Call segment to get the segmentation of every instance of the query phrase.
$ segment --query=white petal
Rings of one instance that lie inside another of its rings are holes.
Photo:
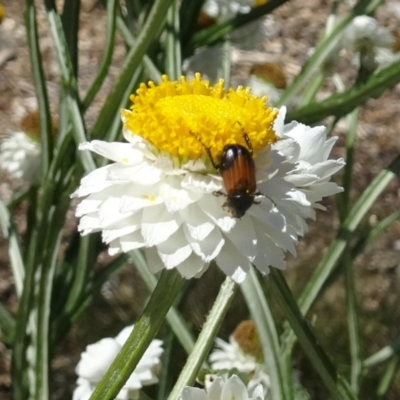
[[[246,214],[233,228],[229,233],[229,239],[241,254],[248,258],[249,261],[253,261],[254,258],[257,252],[257,243],[255,239],[256,235],[253,226],[252,219]],[[253,205],[253,207],[257,207],[259,205]]]
[[[209,400],[209,398],[207,394],[206,394],[204,390],[197,388],[189,387],[185,387],[182,392],[182,400]]]
[[[173,177],[171,176],[162,183],[160,187],[159,193],[161,198],[163,199],[168,212],[173,213],[177,211],[185,209],[188,205],[194,202],[199,199],[203,195],[200,193],[189,192],[187,189],[182,189],[180,184],[181,179],[177,177]]]
[[[247,400],[248,396],[247,389],[243,382],[236,375],[232,375],[229,379],[225,384],[223,387],[222,391],[221,400],[229,400],[236,399]]]
[[[194,277],[199,278],[208,268],[209,264],[204,262],[202,259],[193,253],[186,260],[177,266],[177,269],[184,278],[189,279]]]
[[[216,228],[208,235],[201,241],[193,240],[193,239],[185,226],[186,239],[195,253],[205,262],[208,263],[216,257],[220,253],[221,249],[225,242],[219,229]]]
[[[129,143],[114,142],[110,143],[104,141],[95,140],[83,143],[79,145],[79,150],[89,150],[94,152],[108,159],[119,163],[128,164],[138,164],[143,162],[144,157],[142,152],[136,149]]]
[[[145,246],[145,243],[141,234],[140,231],[136,231],[125,235],[119,239],[121,247],[121,251],[125,253]]]
[[[240,283],[245,279],[246,275],[250,268],[250,264],[247,258],[238,252],[235,246],[228,240],[226,240],[224,250],[220,252],[216,259],[217,264],[222,271],[227,275],[231,277],[235,282]]]
[[[170,269],[176,267],[189,257],[192,252],[192,249],[185,236],[183,229],[179,229],[173,234],[165,241],[157,245],[158,253],[161,259],[165,266],[165,268]]]
[[[145,208],[143,212],[142,226],[141,230],[147,246],[149,247],[160,244],[169,238],[172,234],[178,230],[182,222],[180,215],[176,213],[173,215],[167,212],[164,205],[156,205],[156,206]]]
[[[200,241],[207,237],[214,228],[216,224],[210,221],[210,220],[198,206],[196,203],[190,205],[186,208],[180,211],[183,220],[189,232],[192,239]]]

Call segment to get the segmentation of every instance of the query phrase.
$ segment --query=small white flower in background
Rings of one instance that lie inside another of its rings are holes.
[[[343,38],[343,45],[354,52],[358,52],[364,54],[370,54],[375,52],[375,48],[382,47],[390,48],[392,46],[394,39],[389,29],[380,26],[377,20],[367,15],[364,15],[355,17],[346,29]]]
[[[39,181],[40,167],[40,156],[41,152],[40,143],[33,140],[24,132],[16,132],[2,140],[0,147],[0,165],[3,170],[7,171],[11,178],[16,179],[22,179],[30,183],[36,183]]]
[[[125,328],[114,338],[106,338],[86,347],[86,351],[81,354],[81,358],[75,370],[78,376],[77,383],[77,387],[74,391],[73,396],[73,400],[88,400],[114,360],[129,336],[133,328],[133,325]],[[155,339],[151,343],[133,372],[116,397],[117,400],[128,400],[138,398],[139,390],[144,386],[150,385],[158,382],[157,372],[160,365],[160,356],[163,354],[162,341]]]
[[[270,386],[270,379],[264,364],[262,351],[255,325],[253,321],[244,321],[237,326],[233,333],[229,338],[229,343],[219,338],[216,338],[216,347],[209,356],[209,360],[211,368],[216,371],[237,372],[246,377],[249,389],[253,389],[261,384],[266,395]]]
[[[144,247],[149,269],[154,273],[164,269],[176,268],[184,278],[200,277],[213,261],[229,276],[237,282],[243,281],[252,263],[263,273],[267,273],[270,266],[285,268],[285,251],[295,254],[296,240],[308,229],[304,218],[315,218],[314,208],[323,208],[316,203],[323,197],[343,191],[335,183],[329,182],[331,175],[344,166],[343,160],[327,160],[336,138],[326,139],[325,127],[311,128],[299,123],[284,124],[285,109],[279,111],[266,106],[266,99],[251,95],[250,88],[225,91],[223,79],[212,87],[197,74],[194,80],[169,81],[165,75],[160,84],[141,85],[136,95],[132,96],[133,109],[123,111],[124,135],[128,143],[111,143],[96,141],[82,144],[79,148],[93,151],[114,162],[109,165],[97,169],[82,179],[81,184],[73,196],[78,197],[88,196],[77,206],[76,215],[81,218],[78,229],[84,234],[100,231],[111,255]],[[247,187],[237,199],[241,201],[244,195],[251,202],[244,211],[230,207],[226,202],[237,198],[214,194],[226,190],[221,174],[213,166],[209,155],[219,164],[225,145],[248,147],[250,142],[254,157],[257,188],[263,195],[249,194]]]
[[[224,62],[228,56],[230,59],[232,54],[227,52],[223,45],[219,44],[212,46],[207,46],[197,49],[194,55],[184,60],[183,68],[188,78],[195,75],[194,74],[200,70],[204,79],[210,79],[212,83],[217,82],[218,78],[222,76],[222,72],[224,68]],[[256,48],[267,40],[276,37],[279,31],[279,26],[272,15],[266,15],[233,30],[228,36],[233,48],[248,51]],[[214,24],[223,22],[242,13],[247,13],[252,9],[265,3],[265,1],[238,1],[213,0],[205,2],[198,23],[199,28],[207,27]]]
[[[202,7],[202,11],[211,17],[221,22],[225,21],[236,16],[239,13],[248,13],[253,8],[266,3],[266,1],[248,0],[230,1],[232,0],[207,0]]]
[[[39,115],[37,111],[26,114],[21,121],[21,131],[16,132],[2,140],[0,144],[0,166],[3,170],[7,171],[11,178],[16,179],[22,179],[31,184],[39,183],[41,174],[41,156],[40,133]],[[57,124],[53,120],[53,135],[56,135]]]
[[[192,79],[197,71],[202,71],[202,75],[203,79],[208,79],[212,82],[217,82],[219,78],[223,73],[224,60],[231,57],[230,52],[221,44],[217,44],[213,46],[206,46],[196,49],[196,50],[194,55],[184,60],[183,65],[184,72],[186,71],[188,79]]]
[[[381,49],[389,49],[393,46],[394,39],[389,29],[386,28],[379,25],[377,20],[366,15],[365,15],[355,17],[345,30],[342,41],[343,47],[355,53],[359,53],[359,58],[353,60],[353,64],[357,65],[359,69],[362,66],[362,70],[371,73],[378,67],[378,63],[376,59],[377,52]]]
[[[243,50],[253,50],[263,44],[266,40],[270,40],[277,36],[279,31],[279,27],[272,15],[267,15],[244,25],[234,30],[230,33],[229,38],[235,48]]]
[[[232,375],[229,379],[225,380],[224,378],[220,377],[214,380],[208,389],[204,390],[199,388],[185,387],[183,390],[181,399],[184,400],[247,400],[265,400],[266,398],[261,385],[259,385],[253,389],[248,389],[238,376]]]

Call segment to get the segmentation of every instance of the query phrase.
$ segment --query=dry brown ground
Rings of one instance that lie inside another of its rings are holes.
[[[369,355],[398,338],[400,334],[400,263],[400,221],[390,227],[386,233],[369,245],[364,253],[355,262],[355,273],[362,331],[365,339],[364,354]],[[107,283],[93,305],[91,314],[85,314],[68,335],[58,350],[54,363],[53,399],[68,399],[73,389],[75,377],[73,370],[85,345],[106,335],[113,335],[124,325],[131,323],[147,293],[132,267],[116,275]],[[351,197],[354,202],[378,172],[400,152],[400,115],[399,111],[400,85],[385,93],[378,99],[370,101],[362,108],[356,152]],[[22,16],[23,0],[5,0],[6,17],[0,28],[5,49],[0,55],[7,60],[0,67],[0,135],[9,134],[18,129],[18,122],[24,110],[34,108],[35,102]],[[307,55],[308,50],[320,36],[329,11],[329,1],[305,0],[301,2],[289,2],[274,13],[281,27],[279,36],[265,45],[265,51],[269,58],[281,61],[290,80],[299,70]],[[311,313],[321,342],[344,373],[349,363],[345,313],[345,295],[341,279],[326,291]],[[317,222],[311,222],[309,232],[299,244],[297,259],[291,258],[286,275],[294,291],[298,293],[304,285],[329,244],[338,226],[333,199],[325,201],[328,211],[319,213]],[[93,77],[102,55],[104,39],[104,10],[93,0],[83,1],[80,36],[80,91],[84,94]],[[201,280],[190,282],[191,289],[184,302],[183,310],[195,332],[199,329],[212,303],[222,277],[211,269]],[[58,71],[52,56],[52,44],[44,14],[39,14],[39,36],[46,67],[49,93],[55,111],[58,92]],[[373,224],[398,209],[400,204],[399,179],[394,179],[363,223],[364,227]],[[0,300],[14,313],[18,308],[5,243],[0,241]],[[309,390],[313,399],[326,398],[318,378],[302,354],[298,352],[295,362],[301,373],[300,377]],[[117,75],[125,54],[125,46],[118,39],[110,78],[106,83],[88,117],[87,124],[91,124],[99,106],[104,100],[113,78]],[[11,385],[9,377],[9,351],[0,342],[0,399],[6,399]],[[239,295],[221,333],[225,338],[247,312]],[[3,173],[0,177],[0,194],[6,201],[19,183],[9,181]],[[344,156],[344,125],[339,125],[334,133],[339,136],[334,156]],[[381,23],[392,26],[398,23],[385,5],[378,14]],[[379,370],[364,388],[364,399],[370,399],[376,385]],[[396,379],[387,399],[400,399],[400,379]],[[24,230],[24,216],[20,214],[16,216],[18,228]],[[343,67],[345,79],[349,75]]]

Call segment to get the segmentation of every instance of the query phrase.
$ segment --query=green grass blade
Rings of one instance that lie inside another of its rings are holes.
[[[329,98],[318,103],[311,103],[304,107],[299,108],[288,113],[287,120],[297,120],[310,125],[318,122],[329,116],[334,116],[338,118],[348,114],[357,107],[363,104],[371,98],[378,98],[384,91],[393,87],[400,82],[400,60],[391,65],[376,74],[372,75],[368,81],[362,85],[353,87],[341,93],[333,95]]]
[[[4,343],[8,345],[12,344],[15,333],[16,322],[15,319],[8,311],[2,303],[0,303],[0,340]]]
[[[166,29],[167,34],[166,37],[166,46],[165,50],[166,60],[165,70],[170,79],[178,80],[182,73],[181,68],[182,64],[181,51],[180,34],[180,30],[179,7],[176,0],[171,4],[171,5],[168,11]]]
[[[185,365],[168,398],[170,400],[175,400],[180,398],[184,387],[193,385],[200,369],[212,346],[215,338],[225,315],[228,310],[235,293],[238,286],[230,277],[227,277],[222,285],[218,295],[216,299],[193,349],[189,356]]]
[[[332,399],[345,400],[356,399],[354,394],[349,393],[347,384],[342,387],[342,381],[339,380],[334,366],[322,348],[318,344],[318,342],[311,328],[304,318],[282,274],[279,270],[273,268],[270,272],[270,278],[273,282],[272,289],[274,293],[274,297],[280,306],[284,314],[295,333],[305,353],[310,360],[316,371],[320,376],[331,395]]]
[[[171,329],[187,354],[190,354],[194,346],[195,342],[194,338],[184,319],[176,308],[172,306],[169,311],[166,318],[169,324]],[[152,292],[155,288],[157,284],[157,279],[148,269],[145,259],[140,251],[130,251],[130,257],[134,263],[141,277],[144,281],[148,289]]]
[[[46,177],[52,157],[53,145],[52,125],[49,102],[46,84],[46,80],[43,69],[42,58],[39,43],[36,13],[36,8],[32,0],[25,0],[24,18],[26,28],[32,74],[39,111],[41,150],[41,161],[42,177]]]
[[[108,71],[111,64],[114,48],[116,27],[116,20],[117,0],[107,0],[107,11],[106,34],[106,38],[104,55],[99,68],[97,74],[86,95],[84,99],[82,104],[83,110],[87,110],[90,105],[101,87],[104,81],[107,76]]]
[[[16,288],[17,295],[20,297],[23,289],[23,283],[25,272],[25,267],[18,239],[18,235],[15,227],[12,221],[12,218],[7,208],[4,203],[0,199],[0,225],[4,239],[8,241],[8,250],[12,272]]]
[[[390,361],[384,373],[381,377],[377,390],[377,398],[380,399],[384,399],[388,397],[385,397],[392,383],[396,376],[400,363],[400,357],[396,356],[391,360]]]
[[[243,295],[252,317],[256,325],[263,351],[264,362],[266,366],[271,382],[270,392],[272,400],[278,400],[286,398],[291,391],[291,382],[284,382],[282,373],[280,360],[281,350],[275,324],[273,317],[254,268],[251,268],[245,280],[240,286]]]
[[[138,321],[136,323],[134,329],[109,369],[90,398],[92,400],[113,400],[133,371],[156,334],[166,315],[176,298],[185,281],[180,275],[178,271],[174,270],[163,270],[157,285],[151,297]]]
[[[254,7],[248,14],[239,14],[235,17],[229,20],[202,30],[194,34],[191,40],[185,48],[183,53],[185,58],[193,54],[194,50],[199,47],[212,44],[223,39],[224,37],[235,29],[240,27],[261,17],[266,14],[270,13],[277,8],[289,0],[271,0],[262,6]]]

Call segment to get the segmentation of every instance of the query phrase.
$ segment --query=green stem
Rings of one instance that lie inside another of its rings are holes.
[[[204,361],[207,356],[212,345],[215,337],[220,327],[224,317],[229,307],[238,286],[230,277],[227,277],[222,285],[219,293],[211,310],[195,345],[175,385],[168,398],[170,400],[175,400],[180,398],[184,387],[193,385],[199,371]]]
[[[112,59],[114,48],[116,25],[116,10],[117,0],[107,0],[107,18],[106,37],[105,50],[104,55],[96,76],[87,93],[83,101],[82,107],[84,111],[89,107],[96,95],[100,89],[107,75]]]
[[[136,324],[131,334],[107,372],[90,398],[92,400],[112,400],[119,392],[135,368],[158,331],[160,326],[163,322],[167,313],[185,282],[178,271],[174,270],[163,270],[157,285],[142,314]]]
[[[360,109],[356,108],[347,118],[348,126],[348,131],[346,135],[346,164],[344,169],[343,184],[343,188],[344,190],[340,197],[341,199],[341,206],[339,207],[339,211],[342,222],[346,217],[348,212],[352,180],[352,176],[354,160],[354,156],[355,144],[357,136],[358,120],[359,113]]]
[[[179,342],[188,355],[192,352],[195,342],[192,334],[186,322],[176,308],[173,305],[168,312],[166,318],[171,329],[175,335]],[[130,251],[130,257],[134,263],[141,277],[150,291],[153,291],[157,284],[157,279],[148,269],[142,253],[139,251]]]
[[[400,358],[399,356],[395,356],[389,363],[384,373],[381,377],[377,390],[377,398],[380,399],[384,399],[387,397],[385,397],[392,383],[396,376],[400,363]]]
[[[345,273],[344,273],[346,296],[346,309],[348,325],[351,366],[351,377],[350,381],[352,389],[356,393],[358,393],[360,388],[361,375],[362,371],[362,345],[360,336],[360,332],[358,314],[358,308],[357,303],[352,265],[352,261],[349,247],[347,247],[341,259],[342,261]]]
[[[26,28],[30,59],[30,63],[32,70],[32,75],[35,88],[36,96],[38,103],[40,127],[41,155],[41,163],[42,177],[45,177],[48,171],[52,156],[53,148],[53,144],[52,125],[49,102],[46,84],[46,78],[43,69],[41,51],[39,45],[39,41],[36,16],[36,9],[33,0],[26,0],[25,5],[24,16]]]
[[[334,116],[338,118],[348,114],[357,107],[363,104],[368,100],[372,98],[378,98],[384,91],[393,87],[400,81],[400,61],[397,61],[378,73],[371,76],[369,80],[363,85],[353,87],[341,93],[333,95],[326,100],[316,103],[311,103],[304,107],[298,108],[288,113],[287,120],[297,120],[310,125],[318,122],[329,116]]]
[[[181,68],[182,64],[180,34],[179,7],[176,0],[171,4],[171,5],[168,11],[167,20],[166,30],[167,34],[166,43],[166,66],[165,70],[170,79],[178,79],[182,74]]]
[[[252,317],[256,325],[263,351],[264,362],[271,380],[271,386],[270,390],[272,395],[272,399],[279,400],[285,398],[290,398],[290,382],[284,382],[282,367],[280,361],[281,350],[275,324],[273,317],[254,268],[251,268],[245,280],[240,287],[243,294]]]
[[[317,340],[312,330],[304,318],[282,274],[279,270],[272,268],[270,272],[270,277],[273,283],[272,288],[274,293],[274,297],[280,306],[284,314],[295,333],[305,353],[322,379],[325,385],[329,391],[333,399],[344,400],[357,399],[349,389],[347,384],[342,380],[338,378],[335,368],[324,351],[319,345]]]

